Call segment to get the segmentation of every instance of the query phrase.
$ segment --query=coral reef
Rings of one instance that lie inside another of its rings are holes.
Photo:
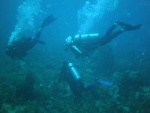
[[[36,63],[36,65],[32,62],[28,64],[15,62],[13,65],[9,62],[7,66],[2,61],[2,63],[7,71],[0,71],[0,78],[0,113],[148,113],[150,112],[149,108],[150,104],[150,87],[149,89],[150,84],[149,79],[150,79],[149,72],[144,70],[136,71],[131,70],[125,71],[119,70],[121,71],[111,71],[112,75],[110,76],[102,76],[104,75],[93,76],[96,69],[99,73],[99,67],[90,68],[96,63],[89,61],[82,65],[80,65],[84,68],[78,68],[84,81],[87,82],[91,82],[97,79],[101,79],[110,80],[113,82],[113,86],[110,87],[103,85],[98,86],[88,91],[83,93],[82,97],[80,98],[75,97],[71,91],[67,83],[57,80],[59,79],[60,67],[59,63],[56,61],[51,64],[46,64]],[[103,58],[104,55],[99,57]]]

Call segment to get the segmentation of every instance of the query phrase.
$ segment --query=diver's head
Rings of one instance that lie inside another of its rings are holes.
[[[64,46],[67,46],[65,47],[72,45],[73,43],[73,39],[70,35],[69,37],[67,37],[65,41]]]
[[[22,48],[18,48],[14,46],[16,45],[8,45],[5,51],[6,55],[7,55],[13,59],[13,60],[20,59],[22,59],[25,55],[26,57],[26,52],[22,50],[20,49]]]

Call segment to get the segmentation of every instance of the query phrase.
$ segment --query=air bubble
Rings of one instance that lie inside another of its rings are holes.
[[[19,6],[18,7],[18,13],[17,15],[18,21],[15,27],[15,29],[12,33],[9,40],[8,44],[14,43],[12,42],[16,40],[17,40],[21,37],[17,36],[21,34],[20,33],[26,36],[27,34],[28,36],[29,32],[31,32],[35,31],[36,27],[36,19],[33,18],[37,18],[38,14],[39,16],[41,12],[41,8],[40,5],[41,1],[39,0],[26,0],[28,1],[24,2]]]
[[[83,5],[82,9],[78,11],[78,17],[79,31],[82,33],[87,33],[90,28],[91,28],[95,21],[96,20],[98,20],[99,18],[99,20],[103,18],[105,14],[109,13],[115,10],[117,6],[118,2],[118,0],[97,0],[97,3],[96,4],[92,4],[88,1],[86,1],[84,7]]]

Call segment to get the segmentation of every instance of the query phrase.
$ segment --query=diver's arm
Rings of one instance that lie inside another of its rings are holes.
[[[70,48],[70,49],[76,56],[77,57],[81,56],[82,54],[82,53],[78,48],[76,45],[72,45]]]

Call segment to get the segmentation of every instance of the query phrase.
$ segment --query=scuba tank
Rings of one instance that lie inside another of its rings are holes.
[[[65,43],[64,45],[67,46],[74,45],[76,41],[87,40],[88,39],[89,40],[94,38],[98,38],[99,34],[97,33],[93,34],[89,34],[77,35],[73,36],[75,37],[70,36],[66,38]]]
[[[80,80],[78,79],[82,79],[81,78],[78,72],[72,63],[68,63],[68,69],[70,70],[71,74],[71,75],[75,81]]]
[[[63,77],[68,84],[69,84],[70,88],[75,96],[80,96],[82,92],[84,89],[84,85],[82,80],[81,79],[80,75],[73,64],[74,63],[72,63],[65,61],[63,65],[62,71],[66,73],[63,73]]]
[[[85,42],[91,43],[91,42],[96,40],[94,39],[99,37],[99,34],[97,33],[93,34],[90,34],[76,35],[74,37],[70,36],[66,38],[65,42],[64,46],[65,44],[65,50],[70,49],[76,56],[77,57],[81,56],[82,55],[82,51],[81,51],[79,47],[78,49],[78,44],[79,44],[83,45],[81,44]]]
[[[84,40],[88,39],[89,40],[94,38],[98,38],[99,34],[97,33],[93,34],[87,34],[79,35],[75,35],[74,40],[74,41],[79,40]]]

